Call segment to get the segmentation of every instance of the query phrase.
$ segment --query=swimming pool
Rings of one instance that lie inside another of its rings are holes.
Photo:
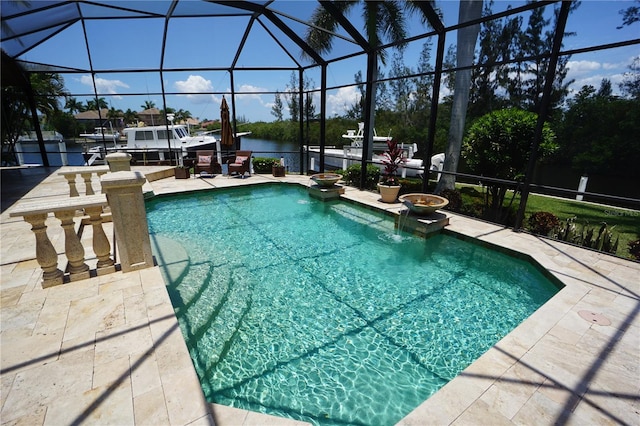
[[[151,236],[181,328],[208,401],[323,424],[391,425],[398,421],[454,377],[553,296],[559,289],[531,263],[445,233],[426,239],[396,234],[391,217],[345,202],[323,202],[310,198],[303,187],[281,184],[155,198],[147,203]]]

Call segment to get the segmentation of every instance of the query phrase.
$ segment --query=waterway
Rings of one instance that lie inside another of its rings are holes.
[[[253,138],[244,137],[241,141],[241,149],[253,151],[253,157],[266,157],[277,158],[284,157],[286,166],[289,172],[300,172],[300,155],[299,148],[296,143],[283,142]],[[84,165],[84,160],[82,154],[84,144],[68,141],[66,144],[67,165],[72,166],[80,166]],[[23,144],[22,148],[25,164],[42,164],[42,159],[37,144]],[[63,165],[59,148],[57,143],[45,143],[50,166],[58,167]]]

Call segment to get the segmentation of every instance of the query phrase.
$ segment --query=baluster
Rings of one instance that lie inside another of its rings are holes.
[[[92,186],[92,178],[93,172],[82,172],[80,173],[84,181],[86,194],[87,196],[92,195],[96,194],[95,193]]]
[[[70,190],[70,197],[77,197],[80,195],[79,194],[77,190],[75,179],[76,181],[76,175],[74,174],[65,174],[64,176],[68,183]]]
[[[85,214],[87,214],[92,225],[93,235],[93,249],[98,259],[96,270],[98,276],[110,273],[115,272],[114,260],[110,256],[111,247],[102,225],[103,222],[101,214],[104,209],[100,206],[85,208]]]
[[[58,264],[58,255],[46,232],[46,227],[45,222],[47,218],[47,213],[41,214],[25,215],[24,220],[32,225],[31,229],[34,233],[36,238],[36,259],[43,271],[43,277],[42,288],[63,284],[63,272],[57,268]]]
[[[76,233],[73,218],[76,210],[55,211],[55,217],[59,219],[65,235],[65,253],[69,263],[69,271],[71,281],[75,281],[90,278],[89,267],[85,262],[85,251],[79,238]]]

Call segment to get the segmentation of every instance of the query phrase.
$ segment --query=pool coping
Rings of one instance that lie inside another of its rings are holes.
[[[32,258],[14,258],[3,249],[2,271],[2,421],[19,420],[42,424],[70,418],[70,413],[86,413],[85,419],[138,424],[165,419],[174,424],[302,424],[289,419],[276,418],[205,402],[181,334],[176,338],[177,323],[157,267],[135,273],[117,273],[105,278],[94,278],[46,290],[38,289],[40,273]],[[400,421],[399,425],[471,423],[567,423],[637,422],[640,398],[638,364],[640,295],[640,264],[494,225],[448,212],[450,219],[447,229],[487,243],[497,244],[531,257],[565,285],[559,293],[449,383]],[[172,176],[147,183],[155,195],[259,183],[284,182],[308,186],[312,183],[307,176],[288,175],[278,178],[267,175],[254,175],[245,179],[227,178],[175,180]],[[134,310],[137,323],[106,324],[107,312],[84,327],[69,319],[69,312],[102,295],[103,300],[113,295],[117,302],[137,300],[136,310],[144,307],[145,315]],[[55,375],[55,370],[68,368],[71,361],[89,365],[87,352],[92,352],[92,387],[87,390],[69,383],[57,397],[51,396],[34,400],[35,389],[27,384],[32,380],[43,379],[42,371]],[[112,377],[105,369],[108,364],[117,373],[125,364],[123,357],[101,345],[103,339],[141,329],[148,330],[149,336],[142,348],[126,355],[129,374]],[[343,197],[394,214],[402,208],[402,204],[382,205],[377,194],[345,186]],[[5,235],[30,232],[28,226],[8,220],[3,212],[2,226],[3,246],[15,244]],[[599,313],[612,320],[611,327],[590,323],[578,315],[584,309]],[[20,323],[26,311],[36,318],[27,324]],[[77,337],[64,339],[69,330],[76,330]],[[26,349],[26,342],[46,349]],[[149,353],[150,365],[138,356]],[[29,396],[25,403],[17,403],[18,396]],[[51,176],[38,186],[51,185]],[[54,245],[60,245],[59,234],[55,233]],[[41,196],[44,188],[35,188],[36,196]],[[97,400],[102,406],[89,412]],[[175,364],[163,362],[164,355]],[[57,355],[50,347],[58,344]],[[117,408],[118,414],[104,407]],[[20,358],[31,362],[16,363]]]

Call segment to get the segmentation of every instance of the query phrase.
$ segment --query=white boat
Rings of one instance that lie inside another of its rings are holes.
[[[351,141],[349,145],[343,146],[342,148],[330,147],[325,147],[325,168],[332,169],[346,169],[353,164],[360,163],[362,158],[362,142],[364,138],[364,123],[358,123],[358,130],[348,130],[342,137]],[[423,163],[422,159],[413,158],[417,148],[417,144],[400,144],[400,148],[404,151],[405,162],[400,166],[399,171],[402,177],[413,177],[420,176],[423,172]],[[378,136],[374,128],[373,145],[373,153],[372,162],[378,166],[381,170],[384,168],[384,157],[382,153],[387,150],[387,141],[391,139],[390,133],[388,136]],[[310,170],[319,172],[323,172],[326,170],[319,170],[319,162],[320,146],[310,146],[305,148],[309,154],[310,158]]]
[[[179,124],[148,126],[132,127],[124,129],[125,142],[115,142],[113,147],[107,147],[106,153],[115,152],[126,152],[132,155],[135,162],[146,164],[174,160],[181,163],[184,158],[194,156],[196,150],[215,150],[219,164],[223,164],[220,140],[213,136],[206,134],[190,136],[186,125]],[[101,164],[104,160],[104,147],[97,146],[90,149],[85,155],[86,165]],[[250,132],[236,133],[236,138],[252,133]],[[167,130],[169,130],[170,138],[168,138]]]
[[[361,147],[364,136],[364,123],[360,122],[358,125],[358,130],[348,129],[346,134],[343,134],[342,137],[351,141],[351,146]],[[382,143],[386,144],[386,143],[390,138],[391,140],[390,131],[388,136],[378,136],[375,127],[374,130],[374,137],[373,135],[374,149],[376,143]]]
[[[31,154],[40,153],[39,141],[35,131],[29,131],[19,137],[18,138],[15,144],[15,150],[17,159],[19,165],[27,165],[25,162],[25,154]],[[67,148],[62,134],[55,131],[41,131],[42,139],[45,145],[45,150],[50,154],[59,153],[61,164],[64,166],[68,165]],[[40,165],[40,163],[35,164],[28,164],[31,165]]]
[[[96,142],[107,141],[117,142],[120,137],[120,133],[118,131],[110,130],[105,127],[96,127],[93,133],[83,133],[79,135],[80,137],[91,140]]]
[[[339,148],[332,146],[326,146],[324,150],[325,158],[324,166],[326,170],[334,169],[341,169],[345,170],[350,166],[354,164],[360,164],[362,160],[362,146],[364,123],[359,123],[359,128],[357,132],[354,130],[349,130],[342,137],[353,141],[350,145]],[[399,172],[402,177],[421,177],[424,172],[424,164],[422,159],[414,158],[414,155],[417,150],[417,144],[400,144],[401,149],[405,152],[404,156],[406,160],[399,168]],[[384,157],[382,153],[387,150],[387,146],[386,142],[391,136],[377,136],[374,128],[373,151],[372,162],[382,171],[384,168]],[[310,162],[309,169],[316,172],[324,172],[325,170],[319,170],[320,146],[305,146],[305,149],[309,155]],[[436,172],[442,172],[445,156],[444,152],[432,156],[430,160],[430,170]],[[436,181],[440,179],[441,173],[437,173]]]

